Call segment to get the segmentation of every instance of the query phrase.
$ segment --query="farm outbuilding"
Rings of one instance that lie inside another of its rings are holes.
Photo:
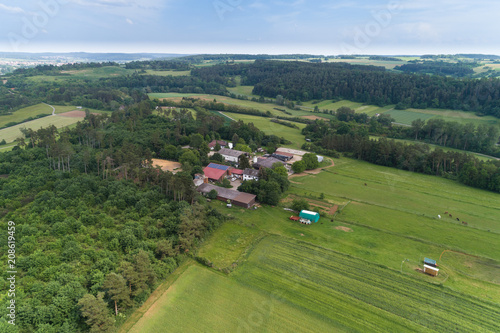
[[[228,175],[228,171],[231,167],[227,166],[214,163],[210,163],[208,166],[203,169],[203,171],[205,175],[205,177],[212,181],[220,182]]]
[[[315,223],[318,222],[319,218],[320,218],[320,214],[316,212],[304,210],[302,210],[299,215],[301,218],[310,220],[311,221]]]
[[[424,264],[429,265],[427,266],[437,267],[437,265],[436,260],[431,259],[427,258],[424,258]]]
[[[217,195],[217,199],[221,201],[227,202],[236,206],[247,208],[252,207],[256,202],[256,195],[246,193],[235,190],[225,188],[205,183],[198,187],[197,191],[205,195],[206,195],[212,190],[216,190],[218,194]]]
[[[439,271],[439,269],[435,267],[425,264],[424,265],[424,273],[426,273],[433,276],[437,276]]]

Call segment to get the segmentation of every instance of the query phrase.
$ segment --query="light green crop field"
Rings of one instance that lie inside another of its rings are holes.
[[[163,304],[159,300],[141,320],[142,325],[164,325],[168,331],[255,331],[307,331],[320,332],[343,331],[363,332],[370,331],[437,331],[441,332],[464,331],[498,332],[500,328],[500,222],[500,195],[471,188],[450,180],[383,167],[351,159],[334,159],[335,165],[316,174],[294,177],[288,193],[327,205],[339,205],[335,216],[323,213],[318,223],[308,226],[289,220],[291,213],[280,207],[263,206],[254,211],[238,208],[227,209],[223,202],[213,201],[211,205],[231,218],[209,237],[196,255],[209,260],[215,270],[224,269],[232,273],[226,276],[205,267],[197,266],[181,277],[164,296]],[[431,277],[419,272],[424,257],[437,259],[440,270],[439,277]],[[154,330],[156,326],[142,326],[138,323],[131,332]],[[281,307],[286,305],[290,315],[281,318]],[[271,311],[263,311],[264,304],[275,304]],[[287,318],[299,318],[295,323]],[[241,307],[248,311],[242,315]]]
[[[411,111],[397,110],[393,109],[386,112],[383,114],[387,114],[394,118],[395,122],[400,124],[411,125],[411,123],[415,120],[420,119],[424,121],[425,121],[434,117],[434,115],[427,114],[416,112]]]
[[[146,73],[142,75],[147,75],[166,76],[189,76],[191,75],[191,71],[178,71],[168,70],[164,71],[156,70],[146,70]]]
[[[420,114],[424,114],[436,116],[432,119],[442,119],[446,121],[454,121],[463,124],[468,123],[472,123],[476,126],[482,124],[491,125],[495,125],[500,126],[500,119],[496,118],[492,116],[486,116],[480,117],[472,112],[459,111],[455,110],[439,109],[409,109],[404,111],[410,112],[414,111]]]
[[[265,133],[269,135],[275,135],[279,137],[283,137],[293,143],[285,146],[289,148],[294,148],[299,149],[305,142],[305,136],[301,134],[301,130],[307,125],[300,123],[292,122],[300,128],[298,129],[291,128],[284,125],[279,124],[271,122],[271,119],[269,118],[226,112],[224,114],[236,120],[241,120],[247,123],[252,123],[258,128]]]
[[[4,139],[8,142],[13,142],[16,138],[23,137],[23,135],[20,129],[23,128],[30,128],[36,130],[52,125],[54,125],[58,128],[62,128],[74,124],[83,119],[84,118],[75,118],[59,116],[49,116],[31,121],[10,127],[0,130],[0,141]]]
[[[226,276],[219,274],[197,265],[193,265],[187,269],[175,283],[129,331],[138,333],[149,332],[246,332],[250,331],[283,332],[291,331],[302,332],[326,332],[330,326],[313,313],[304,312],[301,308],[275,298],[271,298],[257,290],[249,288]]]
[[[369,65],[385,67],[387,69],[394,69],[394,67],[402,65],[407,63],[406,59],[401,61],[388,61],[374,60],[370,60],[367,58],[359,58],[357,59],[331,59],[327,61],[330,62],[345,62],[354,65]],[[398,57],[396,58],[400,59],[403,57]]]
[[[52,108],[45,104],[40,103],[40,104],[35,105],[18,110],[14,112],[10,115],[6,115],[0,116],[0,128],[11,122],[19,122],[24,120],[30,117],[36,116],[40,114],[52,114]]]
[[[111,77],[123,75],[130,75],[136,72],[135,70],[131,70],[120,67],[114,66],[105,66],[107,67],[95,68],[91,68],[79,70],[71,70],[61,71],[61,73],[66,75],[55,76],[45,75],[29,77],[29,79],[34,81],[41,82],[48,82],[61,81],[73,79],[86,79],[97,80],[101,78]]]
[[[247,96],[256,97],[258,98],[260,96],[254,95],[252,93],[254,86],[236,86],[238,87],[227,88],[228,90],[229,91],[235,94],[239,95],[243,95]]]

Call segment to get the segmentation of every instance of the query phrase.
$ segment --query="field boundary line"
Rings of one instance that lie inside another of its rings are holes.
[[[175,269],[152,293],[144,303],[131,314],[128,318],[117,330],[118,333],[126,333],[130,331],[150,308],[159,300],[186,270],[190,267],[195,264],[195,261],[188,257],[185,262]]]

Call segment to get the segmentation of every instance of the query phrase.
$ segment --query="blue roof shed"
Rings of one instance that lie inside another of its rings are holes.
[[[320,217],[319,213],[305,210],[302,210],[299,215],[302,218],[307,219],[315,223],[318,222],[318,221]]]

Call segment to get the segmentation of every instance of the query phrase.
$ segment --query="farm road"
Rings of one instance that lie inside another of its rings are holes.
[[[52,114],[53,117],[55,114],[55,107],[53,107],[53,106],[46,103],[42,103],[49,106],[53,109]]]

